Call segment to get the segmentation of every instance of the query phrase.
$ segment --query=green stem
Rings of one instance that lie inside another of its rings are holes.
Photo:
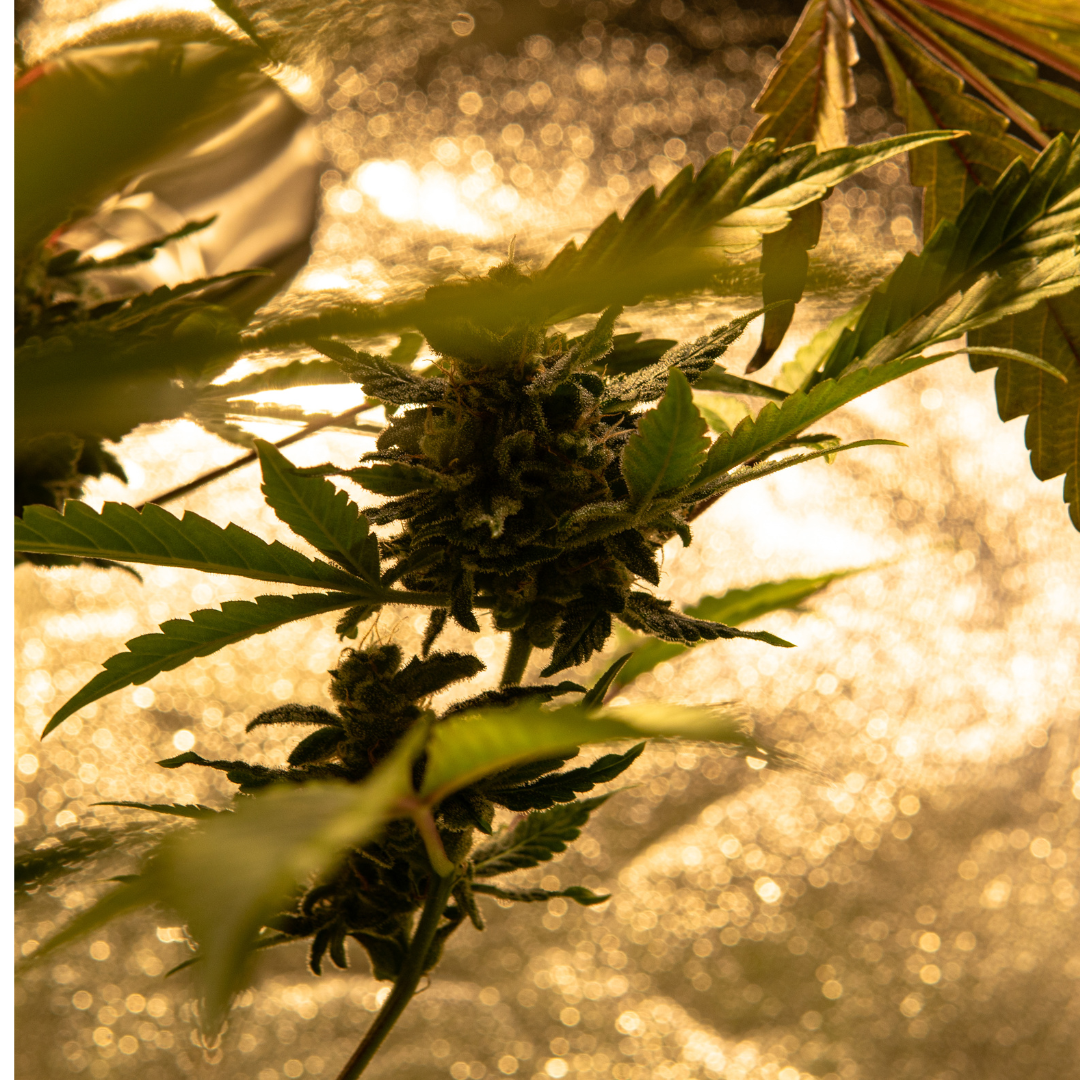
[[[509,651],[506,658],[500,685],[504,687],[518,686],[524,675],[533,646],[524,630],[512,631]]]
[[[379,1013],[336,1080],[354,1080],[361,1075],[410,1001],[424,972],[425,964],[440,921],[456,880],[456,875],[452,873],[442,877],[432,875],[421,916],[412,939],[403,967]]]

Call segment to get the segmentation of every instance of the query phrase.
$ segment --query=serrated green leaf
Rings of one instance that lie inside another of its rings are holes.
[[[783,229],[796,209],[819,200],[840,181],[911,148],[953,136],[935,131],[816,153],[813,147],[778,149],[772,139],[749,144],[735,160],[727,151],[707,161],[695,178],[687,167],[658,196],[648,188],[621,221],[613,214],[595,230],[581,248],[570,242],[550,264],[532,278],[536,288],[531,300],[541,310],[551,311],[549,322],[556,322],[615,303],[638,303],[644,295],[666,294],[704,285],[728,255],[753,249],[765,234]]]
[[[596,708],[601,706],[609,688],[615,683],[627,662],[631,660],[633,653],[625,653],[613,661],[584,696],[580,704],[588,708]]]
[[[776,610],[798,610],[806,600],[822,591],[833,582],[875,568],[868,566],[839,571],[812,578],[793,578],[776,582],[764,582],[747,589],[732,589],[719,596],[706,596],[684,610],[686,614],[698,619],[711,620],[731,626],[739,626]],[[674,658],[693,646],[651,639],[630,654],[630,659],[619,673],[616,684],[620,688],[652,670],[660,663]]]
[[[1021,53],[1060,71],[1074,80],[1080,80],[1080,33],[1072,0],[956,0],[931,0],[927,3],[993,40],[1004,42]]]
[[[714,443],[692,490],[699,490],[716,477],[742,463],[761,457],[823,416],[861,394],[941,358],[919,354],[928,347],[1034,307],[1040,300],[1072,292],[1080,281],[1080,249],[1075,242],[1080,220],[1077,178],[1080,173],[1080,138],[1071,145],[1061,136],[1052,142],[1030,170],[1016,162],[991,191],[976,190],[955,225],[944,224],[920,256],[908,255],[883,286],[871,296],[852,329],[843,329],[823,362],[818,379],[847,371],[836,383],[826,379],[806,391],[795,392],[778,407],[769,402],[756,417],[744,419],[730,436],[721,435]],[[819,396],[821,386],[832,386]]]
[[[592,790],[596,785],[608,782],[619,776],[640,756],[646,744],[641,742],[624,753],[603,755],[588,765],[562,772],[552,772],[524,784],[500,782],[500,775],[493,776],[478,787],[492,801],[515,812],[548,808],[553,804],[573,801],[576,796]]]
[[[848,145],[846,110],[855,104],[856,96],[851,69],[859,58],[852,31],[853,19],[845,0],[809,0],[787,42],[777,57],[777,64],[753,106],[762,117],[749,138],[752,143],[774,137],[780,148],[814,142],[820,151]]]
[[[694,404],[689,381],[676,367],[669,374],[668,387],[658,406],[643,415],[639,421],[637,431],[627,443],[622,456],[622,469],[633,505],[641,509],[659,495],[675,490],[690,482],[701,467],[709,446],[706,423]]]
[[[592,812],[606,801],[609,796],[603,795],[530,814],[511,828],[505,829],[476,849],[471,858],[471,868],[475,877],[487,878],[535,866],[550,860],[576,839]]]
[[[487,775],[527,761],[553,757],[580,746],[620,739],[639,739],[643,737],[675,737],[726,742],[743,746],[746,738],[736,714],[722,709],[652,705],[640,708],[606,709],[599,713],[577,704],[554,710],[543,709],[534,699],[505,710],[486,710],[456,715],[434,726],[427,748],[427,764],[420,795],[433,804]]]
[[[364,467],[350,471],[347,475],[362,487],[376,494],[391,496],[398,496],[421,490],[435,490],[439,485],[439,475],[424,467],[395,462]]]
[[[377,834],[399,798],[411,792],[411,767],[426,734],[422,727],[413,730],[367,780],[357,784],[326,782],[290,788],[272,788],[257,797],[239,800],[234,813],[221,815],[166,839],[141,875],[137,895],[116,895],[109,910],[91,909],[79,927],[62,935],[65,941],[99,924],[119,911],[141,903],[158,902],[176,911],[198,944],[200,961],[195,972],[203,1004],[199,1019],[205,1033],[213,1036],[220,1028],[232,997],[243,986],[250,957],[261,927],[297,885],[331,868],[345,849],[362,844]]]
[[[779,406],[770,402],[754,417],[746,417],[729,436],[721,436],[712,444],[704,466],[694,482],[694,490],[699,490],[711,481],[741,464],[768,453],[779,444],[796,435],[810,425],[862,394],[935,362],[935,358],[919,357],[891,361],[875,368],[856,371],[839,379],[822,382],[809,391],[792,394]]]
[[[162,633],[143,635],[127,642],[128,652],[118,654],[105,661],[105,669],[71,698],[55,713],[42,733],[43,737],[84,706],[123,687],[145,683],[161,672],[175,669],[193,658],[209,655],[228,645],[272,630],[287,623],[347,607],[355,602],[355,596],[340,594],[302,594],[295,596],[262,596],[253,601],[225,601],[220,611],[211,609],[193,612],[190,620],[169,620],[161,625]]]
[[[1006,134],[1008,119],[994,108],[963,92],[963,80],[923,48],[876,4],[867,4],[865,8],[856,0],[853,5],[881,57],[892,90],[894,110],[903,118],[909,132],[956,129],[968,132],[963,138],[919,148],[910,153],[912,183],[925,189],[923,205],[923,236],[929,238],[942,220],[954,219],[972,192],[979,185],[990,186],[1017,157],[1030,164],[1036,153],[1022,141]]]
[[[281,520],[328,558],[336,562],[350,573],[375,586],[379,583],[378,540],[370,531],[368,522],[346,493],[324,478],[304,475],[273,445],[257,439],[254,444],[262,467],[263,482],[261,489],[268,503]]]
[[[777,401],[785,400],[788,392],[771,386],[729,374],[718,366],[694,381],[694,391],[712,391],[730,394],[740,394]],[[701,406],[700,401],[696,401],[700,410]]]
[[[370,586],[335,567],[309,558],[278,542],[269,543],[232,523],[223,528],[188,510],[180,519],[152,503],[140,511],[126,504],[106,502],[99,514],[81,501],[69,500],[62,514],[46,506],[29,506],[15,523],[15,550],[178,567],[320,589],[331,589],[362,594],[370,592]]]
[[[871,446],[889,446],[906,447],[907,444],[894,440],[869,439],[841,445],[830,445],[824,448],[809,452],[791,455],[782,459],[774,459],[728,473],[722,480],[697,490],[697,494],[704,497],[709,497],[729,491],[738,486],[791,467],[824,457],[831,459],[837,454],[849,450]]]
[[[972,346],[1007,348],[1020,346],[1027,350],[1034,350],[1067,377],[1066,386],[1051,375],[1003,357],[997,364],[991,354],[973,351],[971,366],[976,372],[996,366],[995,388],[999,414],[1003,421],[1028,415],[1024,438],[1031,455],[1032,471],[1043,482],[1065,474],[1064,495],[1074,527],[1080,531],[1080,290],[1065,296],[1043,302],[1030,310],[968,335]]]

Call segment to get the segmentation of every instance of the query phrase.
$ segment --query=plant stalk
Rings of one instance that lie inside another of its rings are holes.
[[[410,1001],[424,972],[424,965],[457,877],[453,872],[443,877],[432,875],[424,905],[403,966],[390,994],[357,1048],[338,1076],[336,1080],[354,1080],[361,1075]]]
[[[500,684],[503,687],[510,687],[519,685],[524,675],[533,647],[524,629],[512,631],[509,650],[507,654]]]

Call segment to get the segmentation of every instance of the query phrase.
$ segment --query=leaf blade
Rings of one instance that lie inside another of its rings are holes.
[[[370,532],[368,521],[344,491],[325,478],[302,474],[273,444],[257,439],[254,444],[262,467],[263,480],[261,488],[267,502],[281,520],[323,554],[357,577],[373,585],[379,582],[377,540]]]
[[[846,111],[855,104],[856,96],[851,69],[859,58],[852,31],[853,18],[845,0],[811,0],[803,10],[795,27],[777,58],[778,63],[752,107],[762,116],[748,140],[755,143],[766,138],[776,138],[779,148],[813,141],[820,150],[848,145]]]
[[[579,746],[621,739],[639,739],[643,737],[679,737],[727,742],[742,747],[747,739],[737,714],[720,708],[659,706],[607,709],[597,713],[577,705],[546,711],[532,700],[508,710],[486,710],[456,715],[434,726],[427,748],[427,765],[420,795],[433,804],[482,777],[523,762],[553,757]]]
[[[52,717],[42,733],[42,738],[84,706],[116,690],[146,682],[161,672],[171,670],[194,658],[209,655],[228,645],[271,630],[290,622],[343,608],[355,604],[355,596],[340,594],[301,594],[296,596],[262,596],[253,601],[225,601],[220,611],[212,609],[193,612],[191,620],[169,620],[161,626],[162,633],[143,635],[127,642],[129,652],[116,654],[105,662],[105,668],[61,707]]]
[[[156,894],[182,917],[199,946],[198,984],[205,1004],[201,1022],[209,1035],[217,1032],[233,996],[243,984],[245,970],[257,932],[295,885],[331,866],[346,847],[357,846],[376,835],[398,799],[411,790],[410,766],[422,744],[424,730],[416,727],[368,779],[358,784],[323,782],[285,789],[274,788],[256,798],[241,800],[233,814],[223,815],[167,841],[147,872]]]
[[[99,513],[80,501],[67,501],[63,514],[45,506],[29,506],[15,524],[15,550],[195,569],[202,571],[313,588],[363,592],[368,586],[337,568],[309,558],[278,542],[269,543],[232,523],[223,528],[187,510],[181,519],[150,503],[141,511],[125,504],[107,502]]]
[[[669,372],[668,387],[658,406],[643,415],[639,422],[637,431],[628,441],[622,456],[622,470],[634,506],[641,508],[664,492],[676,489],[688,483],[700,469],[709,446],[706,435],[707,425],[694,403],[689,382],[680,370],[674,368]]]

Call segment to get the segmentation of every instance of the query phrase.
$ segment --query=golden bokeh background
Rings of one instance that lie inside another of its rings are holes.
[[[550,888],[580,883],[613,896],[598,908],[487,904],[488,931],[464,927],[368,1073],[374,1078],[696,1080],[1068,1080],[1080,1059],[1080,664],[1078,543],[1060,500],[1060,481],[1040,485],[1028,467],[1022,421],[998,422],[990,373],[974,376],[958,357],[853,403],[828,426],[842,436],[901,438],[910,448],[873,447],[789,471],[730,493],[695,524],[695,545],[667,549],[663,593],[681,602],[757,582],[873,565],[815,598],[807,612],[773,614],[760,624],[800,645],[789,652],[747,641],[715,642],[662,665],[623,691],[627,701],[742,701],[762,732],[801,753],[814,769],[760,772],[703,746],[651,745],[569,855],[521,876]],[[572,31],[480,49],[488,5],[468,24],[433,7],[428,39],[385,35],[288,76],[309,93],[327,166],[316,253],[285,303],[327,288],[378,300],[450,272],[477,273],[501,260],[515,234],[518,256],[535,263],[655,182],[749,136],[752,102],[776,53],[765,41],[788,9],[716,4],[714,15],[667,0],[662,5],[580,4]],[[141,584],[119,571],[21,568],[16,572],[16,819],[20,841],[125,821],[153,836],[151,814],[94,805],[105,799],[224,803],[233,787],[214,774],[153,764],[182,750],[280,765],[299,737],[243,732],[246,721],[282,701],[328,702],[326,673],[341,650],[330,619],[280,629],[88,706],[42,743],[37,736],[50,714],[128,639],[198,607],[272,591],[272,586],[149,567]],[[200,1044],[188,976],[162,976],[191,953],[164,913],[119,921],[28,972],[17,985],[19,1080],[73,1076],[258,1080],[335,1075],[385,994],[356,948],[352,970],[311,977],[300,946],[265,955],[219,1046]],[[855,295],[838,284],[871,280],[916,244],[917,208],[902,167],[884,165],[832,195],[810,296],[772,369]],[[139,502],[237,456],[238,451],[185,420],[133,433],[118,448],[132,483],[94,482],[87,499]],[[247,467],[173,505],[287,540]],[[19,910],[18,945],[27,954],[128,866],[116,862],[34,898]],[[687,338],[756,305],[742,293],[632,310],[621,328]],[[354,464],[371,440],[335,431],[311,437],[288,450],[296,463]],[[44,50],[102,5],[46,0],[31,38]],[[885,86],[866,70],[852,137],[859,140],[891,131]],[[383,612],[373,633],[414,649],[423,626],[414,613]],[[505,644],[490,630],[446,642],[477,651],[493,683]],[[636,9],[673,23],[697,18],[689,60]],[[349,407],[352,391],[313,389],[282,397],[311,409]],[[753,350],[754,327],[730,355],[736,373]],[[256,433],[277,439],[292,429],[266,423]]]

